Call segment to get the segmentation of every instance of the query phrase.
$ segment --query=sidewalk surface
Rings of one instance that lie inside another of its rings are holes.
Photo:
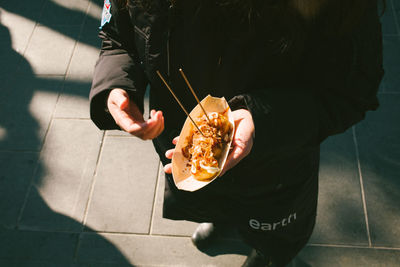
[[[150,141],[145,142],[117,131],[99,131],[90,120],[88,112],[88,96],[93,68],[99,53],[99,40],[97,36],[103,0],[0,0],[0,245],[0,266],[36,267],[69,266],[240,266],[250,249],[236,238],[227,236],[220,239],[214,247],[204,253],[199,251],[191,244],[190,236],[197,224],[183,221],[179,222],[162,219],[161,214],[164,182],[162,168]],[[366,120],[341,135],[330,138],[323,144],[320,177],[320,192],[317,225],[309,243],[295,262],[315,266],[400,266],[400,0],[387,0],[387,12],[382,18],[384,37],[384,64],[386,72],[379,94],[381,106],[378,111],[368,113]]]

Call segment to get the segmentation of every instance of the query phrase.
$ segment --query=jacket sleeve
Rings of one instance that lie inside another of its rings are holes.
[[[90,115],[92,120],[99,129],[119,129],[111,115],[107,110],[106,102],[110,91],[115,88],[120,88],[127,91],[131,99],[133,99],[143,113],[143,97],[147,82],[144,72],[140,65],[135,62],[137,57],[134,42],[134,31],[127,9],[118,9],[116,1],[111,1],[111,18],[109,22],[102,26],[99,36],[102,40],[101,51],[94,71],[92,85],[89,98],[90,100]]]
[[[382,60],[382,41],[380,23],[376,8],[371,7],[366,12],[359,24],[346,39],[340,38],[326,40],[325,43],[319,43],[311,49],[315,56],[316,60],[308,63],[313,65],[313,86],[304,89],[254,90],[247,94],[238,96],[229,102],[235,106],[244,105],[252,114],[256,131],[253,149],[255,155],[269,153],[273,155],[286,154],[301,148],[317,145],[328,136],[341,133],[364,118],[367,110],[375,110],[378,106],[378,101],[376,95],[383,75]],[[343,54],[344,43],[351,46],[351,53]],[[304,70],[310,71],[309,67]]]

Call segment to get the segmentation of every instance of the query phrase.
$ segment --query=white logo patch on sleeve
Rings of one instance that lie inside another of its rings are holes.
[[[102,13],[101,24],[100,28],[102,28],[105,24],[110,22],[111,17],[112,17],[110,9],[111,9],[111,4],[110,0],[104,0],[104,4]]]

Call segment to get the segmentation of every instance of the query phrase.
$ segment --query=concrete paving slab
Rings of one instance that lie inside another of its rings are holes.
[[[9,54],[3,49],[10,45],[5,42],[12,42],[12,49],[21,54],[23,54],[28,44],[29,40],[36,25],[36,21],[29,19],[14,13],[10,12],[5,9],[0,7],[1,17],[1,28],[5,28],[8,30],[2,29],[0,42],[2,49],[0,53],[1,56]],[[6,63],[2,59],[2,64]],[[8,64],[2,66],[10,66]]]
[[[368,114],[368,120],[361,123],[356,127],[357,139],[359,146],[361,169],[364,182],[369,221],[372,241],[373,245],[379,246],[400,247],[400,229],[397,224],[400,220],[400,208],[398,204],[400,201],[400,142],[399,138],[400,134],[400,94],[394,94],[388,95],[380,94],[381,107],[375,112]]]
[[[34,86],[34,91],[32,91],[32,96],[28,106],[30,113],[34,119],[38,122],[39,128],[39,136],[45,136],[47,131],[55,109],[60,93],[62,89],[63,81],[63,76],[42,76],[40,77],[33,77],[33,81],[27,86]],[[24,78],[26,77],[22,75],[17,77],[17,79],[20,78],[24,82],[18,87],[20,88],[27,85],[30,81]]]
[[[49,74],[54,75],[65,75],[68,66],[78,37],[79,36],[80,26],[68,26],[58,27],[57,31],[44,26],[37,26],[34,31],[31,39],[24,55],[31,65],[35,73],[41,75]],[[73,38],[68,37],[73,35]]]
[[[239,253],[248,253],[248,247],[237,241],[230,241],[229,244],[219,244],[223,247],[231,246],[230,250],[220,251],[221,254],[210,256],[197,250],[192,244],[189,238],[185,237],[167,237],[159,236],[137,235],[101,234],[101,236],[108,240],[110,244],[114,244],[121,254],[110,253],[108,246],[103,240],[99,240],[99,235],[83,234],[77,256],[78,262],[107,262],[116,264],[120,262],[126,264],[127,261],[134,266],[222,266],[230,266],[228,267],[241,266],[245,259],[245,256]]]
[[[313,266],[336,267],[338,266],[343,267],[366,266],[376,266],[395,267],[399,266],[400,258],[400,250],[392,250],[368,248],[338,247],[308,246],[299,254],[298,260],[299,264],[294,266]]]
[[[104,1],[102,0],[90,0],[91,4],[88,14],[93,16],[93,13],[91,12],[96,12],[95,14],[99,15],[99,9],[102,9],[104,4]],[[99,20],[101,19],[101,15],[100,16],[96,16]],[[102,10],[100,10],[100,15],[101,13],[101,11]]]
[[[107,130],[106,132],[106,136],[109,137],[109,136],[112,137],[110,136],[119,137],[133,137],[132,135],[128,133],[121,130]]]
[[[96,262],[92,263],[78,263],[71,267],[130,267],[134,266],[134,265],[127,263],[126,264],[122,263],[113,263],[99,262]]]
[[[0,168],[1,172],[0,177],[0,208],[1,212],[0,219],[0,227],[4,227],[9,229],[13,229],[17,227],[17,223],[18,217],[24,203],[25,198],[32,180],[38,157],[38,153],[0,151]]]
[[[321,149],[320,180],[319,204],[317,212],[317,223],[312,237],[311,242],[316,243],[349,244],[368,245],[368,240],[362,200],[357,158],[353,139],[352,128],[345,133],[329,138],[322,144]]]
[[[385,73],[384,77],[385,89],[383,92],[395,92],[400,93],[400,53],[398,53],[400,45],[400,35],[395,36],[385,36],[383,40],[384,50],[384,65]]]
[[[91,121],[87,120],[63,120],[55,119],[52,123],[40,156],[39,170],[36,174],[34,187],[31,189],[23,215],[20,224],[20,228],[25,229],[35,229],[57,231],[79,231],[83,228],[81,224],[83,220],[95,169],[98,155],[102,138],[102,132],[97,130]]]
[[[43,5],[49,0],[35,0],[34,2],[30,0],[20,0],[18,1],[1,1],[1,8],[10,12],[26,18],[27,19],[33,21],[37,21],[37,19],[41,16]]]
[[[398,35],[400,35],[400,5],[399,1],[393,0],[391,0],[394,11],[394,13],[396,17],[397,27],[398,31]]]
[[[40,23],[46,25],[78,25],[78,26],[82,24],[86,15],[87,9],[89,4],[89,0],[71,0],[67,1],[57,0],[51,1],[46,1],[40,19]]]
[[[104,0],[98,0],[94,1],[92,0],[89,5],[87,12],[87,16],[86,16],[81,32],[79,40],[83,44],[97,48],[100,48],[101,44],[101,40],[98,36],[100,29],[99,29],[101,22],[102,11]]]
[[[89,118],[89,101],[88,97],[90,89],[94,67],[99,55],[99,49],[101,42],[97,35],[98,25],[99,21],[92,19],[85,19],[85,22],[81,31],[80,37],[73,54],[67,73],[64,90],[60,97],[56,111],[56,117],[70,117]],[[90,2],[89,10],[93,10],[94,3]]]
[[[87,225],[97,231],[133,233],[148,233],[153,208],[153,204],[159,164],[159,159],[152,145],[151,141],[143,141],[133,137],[105,137],[102,152],[97,171],[95,185],[87,217]]]
[[[72,267],[76,266],[75,264],[71,263],[49,262],[50,261],[33,261],[29,260],[25,261],[15,260],[0,260],[0,266],[9,267],[55,267],[53,266],[62,267]]]
[[[4,129],[5,135],[0,143],[0,149],[15,150],[21,150],[38,151],[42,147],[42,143],[52,117],[53,112],[57,101],[58,95],[61,90],[62,81],[61,77],[53,77],[44,76],[40,77],[25,75],[17,75],[7,80],[3,88],[0,93],[1,98],[0,101],[0,126]]]
[[[186,221],[175,221],[167,219],[162,218],[162,212],[164,195],[165,175],[161,166],[158,182],[156,197],[155,207],[154,214],[152,222],[152,226],[151,233],[155,235],[162,235],[183,236],[187,236],[187,237],[191,236],[198,225],[197,223]]]
[[[67,78],[70,79],[88,83],[91,84],[92,79],[93,75],[94,67],[98,58],[100,50],[96,47],[95,47],[79,42],[76,48],[69,67],[67,75]]]
[[[385,13],[381,16],[382,30],[383,34],[388,35],[400,34],[398,32],[398,31],[396,23],[396,14],[393,8],[391,0],[387,1]],[[377,1],[379,2],[379,6],[381,6],[381,1]],[[382,6],[381,8],[380,10],[382,10]],[[393,1],[396,2],[396,0]]]
[[[0,256],[1,260],[18,261],[51,261],[59,263],[72,263],[77,244],[79,235],[75,233],[66,233],[44,232],[22,231],[8,230],[6,231],[0,231]]]
[[[90,89],[91,84],[87,82],[77,82],[67,79],[64,83],[64,88],[58,100],[54,115],[54,118],[75,118],[88,119],[90,118],[89,101],[88,97]]]
[[[99,28],[99,20],[95,19],[91,17],[87,17],[83,26],[79,37],[79,41],[74,52],[68,71],[67,76],[70,79],[78,80],[92,83],[91,82],[95,64],[98,58],[100,50],[99,49],[101,45],[101,40],[98,36]],[[95,4],[91,3],[89,9],[92,10]],[[101,13],[98,15],[101,16]]]

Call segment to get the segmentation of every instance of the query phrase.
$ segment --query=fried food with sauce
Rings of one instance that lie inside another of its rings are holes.
[[[220,171],[220,167],[218,163],[224,146],[229,145],[230,141],[230,135],[233,128],[231,123],[224,113],[213,112],[208,115],[210,122],[205,115],[195,120],[196,123],[200,129],[204,136],[192,125],[192,133],[187,137],[186,144],[182,149],[183,155],[189,160],[188,164],[189,164],[191,174],[198,180],[210,180]]]

